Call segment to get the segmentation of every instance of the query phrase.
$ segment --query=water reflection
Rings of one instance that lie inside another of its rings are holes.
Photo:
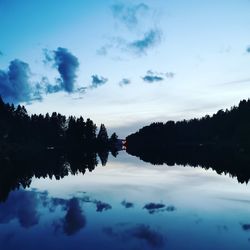
[[[5,174],[12,173],[14,178],[1,175],[1,179],[6,181],[13,188],[20,186],[19,190],[9,191],[5,202],[0,203],[0,249],[6,250],[21,249],[110,249],[249,249],[250,245],[250,211],[249,186],[238,184],[237,180],[231,178],[227,175],[218,175],[215,171],[187,166],[155,166],[128,155],[124,152],[120,152],[117,158],[111,157],[104,168],[102,164],[106,161],[98,160],[98,153],[92,153],[76,154],[79,159],[74,158],[73,154],[64,156],[51,154],[46,158],[42,159],[45,155],[40,155],[37,164],[23,157],[21,162],[27,162],[22,172],[18,160],[9,170],[5,164]],[[52,169],[48,168],[53,165]]]
[[[43,195],[44,194],[39,194],[33,191],[29,191],[27,192],[23,190],[20,190],[20,192],[13,192],[12,194],[6,202],[1,204],[0,207],[0,224],[4,224],[9,223],[14,219],[18,221],[21,226],[25,228],[29,228],[33,226],[38,224],[39,220],[39,215],[37,209],[37,205],[40,200],[40,199]]]
[[[40,178],[50,178],[54,177],[59,180],[69,175],[85,174],[86,170],[93,171],[97,165],[99,157],[102,166],[106,166],[109,155],[109,151],[99,152],[84,152],[77,150],[64,152],[53,150],[38,151],[34,150],[34,152],[14,152],[0,156],[0,201],[6,200],[10,191],[21,187],[25,188],[30,186],[33,177]],[[233,152],[226,150],[218,150],[199,148],[183,148],[173,149],[173,148],[166,151],[159,150],[155,152],[128,152],[139,157],[144,161],[156,165],[161,165],[165,163],[169,166],[180,165],[184,166],[201,167],[207,169],[211,168],[219,174],[225,173],[237,178],[240,183],[248,183],[250,176],[250,156],[241,152]],[[111,152],[114,157],[118,156],[118,152]]]
[[[218,148],[211,146],[206,146],[201,145],[197,146],[181,146],[162,148],[158,148],[154,151],[143,151],[137,150],[133,148],[127,148],[127,152],[132,155],[139,157],[142,161],[148,162],[154,165],[161,165],[166,164],[169,166],[180,165],[184,166],[201,167],[206,169],[210,168],[214,170],[219,174],[225,173],[225,174],[229,173],[233,177],[237,178],[238,182],[243,183],[248,183],[250,176],[250,153],[249,149],[244,151],[237,148],[224,147]]]
[[[1,155],[0,160],[0,200],[4,201],[7,198],[10,191],[21,187],[25,188],[30,186],[33,177],[40,178],[50,178],[55,177],[55,179],[59,180],[69,175],[75,175],[79,173],[84,174],[86,170],[93,171],[98,164],[97,153],[99,156],[103,165],[105,165],[108,159],[108,152],[99,153],[90,151],[88,152],[75,151],[69,152],[71,151],[64,152],[53,150],[43,150],[45,151],[23,152],[12,152],[6,155]]]

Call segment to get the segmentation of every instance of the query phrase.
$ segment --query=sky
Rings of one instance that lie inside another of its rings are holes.
[[[29,113],[50,113],[54,111],[67,115],[82,116],[86,119],[91,118],[98,126],[104,122],[109,132],[117,132],[120,137],[124,137],[144,126],[156,121],[181,120],[215,113],[220,109],[225,109],[238,104],[240,100],[249,98],[250,90],[250,0],[144,0],[140,1],[90,0],[0,0],[0,94],[6,102],[25,105]]]

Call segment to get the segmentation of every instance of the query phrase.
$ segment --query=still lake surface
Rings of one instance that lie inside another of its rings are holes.
[[[85,174],[69,175],[60,180],[53,178],[39,179],[33,178],[30,188],[12,191],[5,202],[0,203],[0,250],[33,249],[85,249],[89,250],[94,249],[175,249],[250,249],[250,186],[238,183],[237,178],[232,178],[228,175],[218,175],[215,171],[185,166],[155,166],[144,162],[122,151],[116,158],[110,156],[106,167],[99,164],[91,173],[87,170]]]

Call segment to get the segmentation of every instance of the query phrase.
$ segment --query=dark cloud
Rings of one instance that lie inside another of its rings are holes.
[[[0,56],[3,56],[4,55],[2,51],[0,51]]]
[[[99,212],[108,211],[106,210],[112,209],[112,206],[109,204],[105,202],[98,200],[90,198],[92,197],[86,196],[82,196],[84,197],[78,197],[79,202],[87,203],[91,203],[95,205],[96,207],[96,211]]]
[[[156,231],[150,228],[151,227],[143,224],[142,225],[138,225],[133,228],[129,229],[128,232],[131,236],[131,237],[135,238],[139,240],[143,240],[149,245],[156,248],[160,248],[164,246],[164,239],[162,235]]]
[[[151,70],[148,70],[145,76],[141,78],[143,79],[143,81],[150,83],[162,81],[166,78],[170,78],[169,79],[174,77],[174,73],[172,72],[168,72],[164,73],[160,72],[155,72]]]
[[[60,78],[56,80],[56,84],[52,84],[49,82],[47,77],[42,77],[41,81],[36,83],[31,84],[30,79],[31,72],[28,64],[27,63],[17,59],[11,61],[9,66],[7,70],[0,70],[0,94],[4,100],[4,101],[16,104],[22,102],[30,102],[34,100],[41,100],[43,95],[43,94],[47,94],[56,93],[60,91],[65,91],[69,93],[73,92],[75,90],[76,70],[78,69],[79,65],[78,59],[73,55],[65,48],[59,48],[54,51],[50,51],[46,49],[42,50],[45,56],[45,63],[53,62],[53,66],[56,67],[60,75]]]
[[[94,202],[96,205],[96,211],[98,212],[102,212],[113,208],[112,207],[110,204],[100,201],[96,201]]]
[[[68,203],[69,201],[65,199],[59,198],[51,198],[50,201],[48,208],[49,208],[50,212],[54,212],[58,206],[61,206],[63,210],[67,210],[68,206]]]
[[[97,213],[98,212],[102,212],[107,210],[112,209],[112,206],[109,204],[99,200],[93,199],[91,197],[87,196],[83,196],[83,197],[78,198],[78,200],[84,203],[90,203],[95,204],[96,208]]]
[[[69,236],[73,235],[80,231],[81,229],[85,227],[87,221],[85,216],[81,208],[80,203],[82,201],[86,202],[88,201],[81,199],[83,198],[78,198],[74,197],[68,200],[69,199],[57,198],[55,197],[49,198],[46,194],[42,200],[44,207],[46,207],[49,211],[53,213],[55,212],[57,208],[61,208],[62,211],[66,211],[66,213],[64,217],[60,219],[53,221],[51,225],[54,229],[55,234],[56,233],[63,233]]]
[[[43,50],[45,58],[44,63],[53,62],[53,66],[56,67],[60,75],[59,83],[61,83],[57,86],[56,84],[55,86],[51,85],[47,88],[47,92],[49,93],[53,93],[57,92],[62,91],[62,90],[67,92],[70,93],[74,92],[75,88],[75,82],[77,77],[76,72],[79,66],[79,62],[76,56],[75,56],[65,48],[58,47],[56,51],[50,51],[46,49]]]
[[[114,18],[118,20],[122,23],[126,25],[128,28],[132,28],[138,24],[140,15],[145,14],[149,9],[149,8],[145,3],[126,5],[122,3],[118,3],[116,4],[115,4],[111,7]]]
[[[30,73],[30,69],[28,64],[24,62],[17,59],[16,59],[12,61],[11,61],[7,71],[1,70],[0,71],[0,94],[6,102],[18,103],[21,102],[29,102],[32,98],[32,93],[31,95],[32,89],[29,80]]]
[[[148,210],[149,213],[153,213],[157,210],[164,208],[165,208],[165,205],[161,203],[151,203],[153,202],[149,203],[145,204],[146,205],[142,208]]]
[[[134,204],[132,202],[128,202],[125,200],[124,199],[121,203],[121,205],[125,207],[126,208],[130,208],[134,207]]]
[[[248,46],[246,50],[247,53],[250,53],[250,46]]]
[[[142,54],[146,54],[148,49],[150,49],[159,44],[161,40],[161,32],[157,29],[152,29],[150,30],[144,34],[143,38],[136,40],[128,44],[128,47],[134,51],[136,53],[141,55]]]
[[[108,79],[101,76],[95,75],[90,76],[92,77],[92,81],[91,88],[96,88],[104,84],[108,81]]]
[[[67,209],[68,209],[64,219],[63,222],[63,230],[65,234],[69,236],[74,234],[76,233],[83,228],[86,224],[86,219],[82,211],[77,198],[73,198],[68,202]]]
[[[13,220],[16,219],[18,220],[21,226],[25,228],[29,228],[39,223],[39,214],[37,210],[39,194],[33,191],[29,191],[19,190],[19,191],[11,193],[9,196],[8,200],[4,203],[0,204],[0,224],[8,223]]]
[[[60,48],[60,47],[55,51],[54,52],[55,57],[54,55],[55,64],[59,72],[62,79],[61,85],[64,90],[69,93],[73,92],[74,90],[74,85],[76,78],[76,70],[78,69],[79,65],[78,59],[65,48]]]
[[[246,231],[250,231],[250,224],[243,224],[241,225],[243,230]]]
[[[123,78],[119,83],[119,84],[121,87],[125,85],[127,85],[131,83],[130,79],[126,78]]]
[[[67,235],[70,236],[75,234],[85,227],[86,223],[86,218],[81,208],[79,203],[79,199],[74,197],[73,199],[67,200],[59,198],[52,198],[50,199],[49,210],[53,213],[58,206],[59,206],[64,210],[66,211],[65,217],[59,220],[52,221],[52,225],[55,233],[62,232]]]
[[[166,211],[171,212],[175,211],[176,209],[176,207],[175,207],[171,205],[172,206],[167,206],[166,209]]]
[[[148,203],[142,208],[145,209],[151,214],[157,213],[160,212],[172,212],[176,210],[176,207],[172,206],[173,205],[167,206],[165,204],[159,203],[154,203],[150,202],[152,203]]]
[[[162,81],[165,79],[163,77],[155,75],[147,75],[143,77],[142,76],[143,81],[151,83],[156,82]]]

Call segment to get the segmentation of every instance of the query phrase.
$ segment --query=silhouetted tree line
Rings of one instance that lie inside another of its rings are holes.
[[[6,200],[10,191],[16,189],[29,187],[33,177],[38,178],[48,178],[52,179],[53,177],[57,180],[61,179],[69,175],[84,174],[87,170],[91,172],[94,170],[98,163],[98,156],[103,167],[105,166],[108,160],[109,155],[109,151],[105,150],[96,152],[92,150],[83,150],[79,148],[63,151],[59,149],[50,150],[33,147],[34,148],[24,148],[20,147],[6,151],[0,151],[0,202]],[[111,153],[115,158],[118,153],[117,151],[111,151]]]
[[[220,110],[215,114],[211,116],[208,115],[199,119],[184,120],[175,122],[171,121],[164,123],[154,123],[141,129],[137,132],[126,137],[127,147],[127,152],[138,157],[147,162],[154,164],[161,164],[165,163],[169,165],[179,164],[182,165],[201,166],[205,168],[211,167],[219,173],[228,173],[233,176],[237,176],[239,182],[248,182],[250,177],[250,100],[242,100],[239,105],[233,107],[229,110]]]
[[[140,150],[146,148],[154,149],[155,148],[162,148],[171,146],[192,145],[212,145],[216,147],[222,147],[226,146],[237,147],[241,150],[245,150],[249,148],[250,144],[250,100],[243,100],[238,105],[224,111],[220,110],[215,114],[211,116],[207,115],[199,119],[184,120],[175,122],[173,121],[169,121],[165,123],[159,122],[144,127],[137,132],[126,137],[127,145],[130,149]]]
[[[25,107],[19,105],[16,107],[12,104],[5,104],[0,96],[0,202],[7,198],[10,191],[20,187],[29,187],[33,177],[40,178],[53,177],[60,179],[67,175],[80,173],[84,174],[86,170],[92,171],[98,163],[97,158],[98,155],[103,166],[107,163],[109,152],[115,157],[118,153],[118,137],[114,132],[109,139],[105,125],[101,124],[98,134],[96,125],[89,118],[85,121],[82,117],[78,118],[71,116],[67,117],[55,112],[51,114],[41,115],[28,115]]]
[[[10,191],[21,187],[25,188],[30,186],[33,177],[38,178],[48,178],[52,179],[53,177],[58,180],[69,175],[84,174],[86,170],[93,171],[98,163],[97,157],[98,153],[91,151],[72,150],[64,153],[60,150],[42,150],[35,148],[23,149],[13,150],[7,152],[0,152],[0,201],[6,200]],[[107,162],[108,158],[108,152],[104,157],[102,154],[101,162]]]
[[[211,145],[203,146],[202,147],[193,145],[191,146],[176,146],[165,148],[156,148],[153,150],[146,149],[142,150],[131,150],[129,146],[127,149],[127,152],[132,155],[139,157],[142,161],[148,162],[154,165],[161,165],[166,164],[169,166],[181,165],[182,166],[201,167],[205,169],[211,169],[215,170],[219,174],[228,174],[232,177],[236,177],[239,183],[248,183],[250,179],[250,154],[245,151],[238,151],[237,149],[230,147],[217,148]]]
[[[97,135],[97,126],[90,119],[84,120],[83,117],[77,118],[73,116],[67,117],[59,113],[53,112],[50,116],[48,113],[45,115],[28,115],[25,107],[18,105],[16,108],[12,103],[12,105],[4,103],[0,96],[0,149],[14,147],[54,148],[68,149],[77,148],[92,150],[96,151],[101,150],[115,150],[117,135],[114,133],[109,139],[106,127],[102,124]]]

